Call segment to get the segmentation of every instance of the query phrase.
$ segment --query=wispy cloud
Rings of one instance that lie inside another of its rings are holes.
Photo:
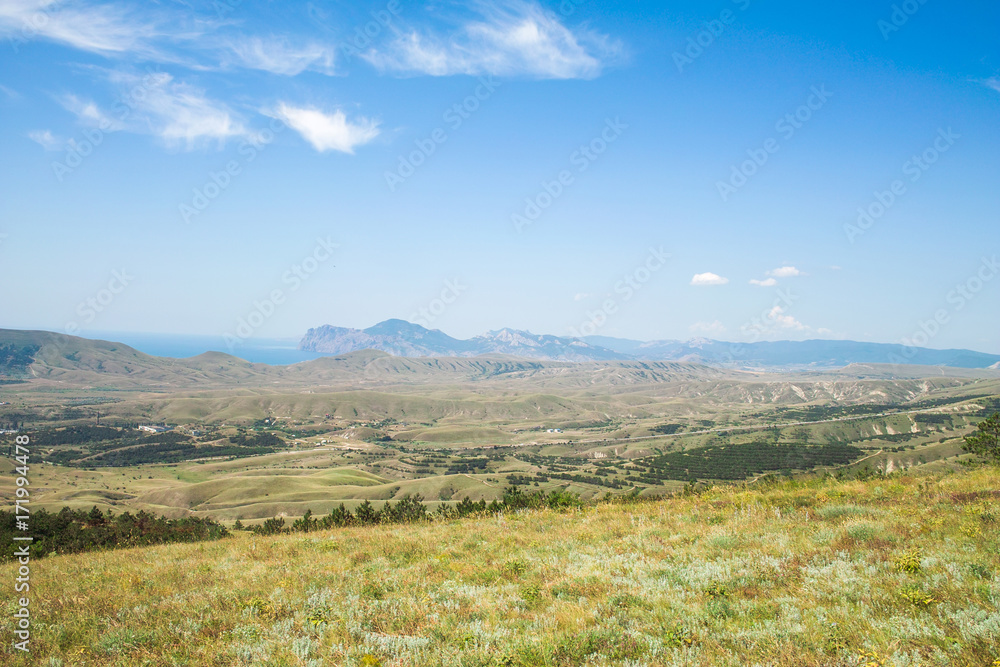
[[[74,94],[66,94],[59,98],[60,103],[69,111],[75,115],[81,124],[91,127],[97,127],[104,131],[115,131],[123,129],[122,123],[112,118],[100,108],[98,104],[91,99],[85,99]]]
[[[729,279],[710,272],[707,272],[694,275],[690,284],[693,286],[706,286],[723,285],[728,284]]]
[[[317,151],[323,152],[333,150],[353,154],[354,148],[367,143],[379,135],[378,122],[360,116],[353,122],[348,120],[345,113],[338,109],[330,114],[314,108],[297,107],[282,103],[271,115],[281,120],[301,134]]]
[[[327,74],[334,74],[335,52],[333,48],[315,42],[293,45],[286,39],[273,37],[259,37],[243,36],[228,43],[230,53],[228,60],[237,65],[245,68],[261,70],[281,75],[294,76],[306,70],[312,70]]]
[[[984,83],[986,86],[1000,93],[1000,77],[992,77],[985,80]]]
[[[467,21],[446,37],[430,31],[409,30],[400,34],[385,51],[371,49],[362,56],[380,69],[405,73],[441,76],[459,74],[479,75],[486,74],[560,79],[591,78],[598,76],[607,62],[617,56],[621,47],[605,36],[584,29],[570,30],[554,15],[535,3],[518,1],[504,4],[479,4],[480,20]]]
[[[201,90],[188,84],[174,81],[170,75],[163,74],[154,84],[147,99],[139,103],[139,107],[146,113],[151,122],[154,133],[169,144],[184,143],[189,149],[205,140],[224,141],[229,138],[246,134],[245,127],[224,104],[207,98]]]
[[[26,41],[37,38],[58,42],[81,50],[105,54],[141,53],[152,54],[158,51],[151,42],[167,33],[154,19],[138,18],[135,6],[124,4],[105,4],[93,5],[71,0],[6,0],[0,3],[0,34],[16,41]]]
[[[175,80],[171,75],[161,72],[151,73],[141,77],[130,72],[112,71],[108,73],[109,81],[123,91],[116,104],[116,118],[112,116],[93,101],[82,99],[74,95],[67,95],[62,98],[63,105],[77,116],[81,123],[108,131],[123,130],[139,134],[153,134],[170,147],[192,149],[214,142],[220,145],[230,138],[247,135],[247,130],[241,119],[225,104],[209,98],[202,89],[188,83]]]
[[[773,277],[762,280],[754,279],[749,280],[750,284],[762,287],[769,287],[773,286],[777,284],[777,280]]]
[[[54,136],[50,130],[37,130],[28,132],[28,137],[43,147],[46,151],[54,151],[59,150],[64,146],[64,141]]]

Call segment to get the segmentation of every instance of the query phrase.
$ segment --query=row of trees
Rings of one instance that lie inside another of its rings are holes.
[[[54,553],[63,554],[117,548],[218,539],[229,534],[223,525],[210,519],[193,517],[170,519],[141,511],[136,514],[125,512],[116,516],[110,509],[105,513],[95,506],[89,511],[64,508],[55,514],[40,509],[27,516],[15,516],[14,512],[0,511],[0,560],[12,560],[15,550],[25,543],[12,540],[16,536],[32,536],[29,551],[31,558],[38,558]],[[18,521],[27,522],[27,530],[21,530]]]
[[[502,500],[495,500],[489,503],[484,500],[475,502],[466,497],[454,506],[440,504],[435,512],[428,512],[423,497],[419,494],[402,496],[397,502],[386,501],[379,510],[367,499],[352,512],[342,503],[328,514],[316,519],[311,510],[307,510],[303,517],[294,521],[290,529],[294,532],[309,532],[317,530],[351,526],[410,523],[434,519],[456,519],[471,516],[503,513],[526,509],[567,509],[581,506],[582,502],[578,495],[562,490],[555,490],[548,493],[540,492],[524,493],[517,486],[506,489]],[[288,532],[283,518],[275,517],[249,529],[260,535],[272,535]],[[235,530],[245,529],[241,521],[236,521]]]

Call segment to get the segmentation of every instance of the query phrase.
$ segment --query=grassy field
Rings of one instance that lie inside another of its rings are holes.
[[[413,525],[357,528],[265,538],[244,533],[216,542],[53,557],[33,563],[31,592],[34,634],[31,659],[16,654],[5,637],[2,662],[11,665],[350,665],[367,666],[498,665],[840,665],[844,666],[999,665],[1000,648],[1000,470],[994,467],[923,475],[906,473],[865,481],[795,480],[711,488],[697,495],[636,504],[602,504],[566,513],[542,511]],[[14,566],[0,567],[5,582],[14,580]]]

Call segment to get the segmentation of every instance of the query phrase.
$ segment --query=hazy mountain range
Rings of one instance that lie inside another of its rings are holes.
[[[854,363],[905,364],[967,368],[1000,368],[1000,356],[961,349],[939,350],[924,348],[908,348],[901,345],[838,340],[779,341],[738,344],[708,339],[642,341],[601,336],[575,338],[533,334],[527,331],[505,328],[464,340],[402,320],[390,319],[363,330],[326,325],[310,329],[299,343],[299,350],[328,354],[342,354],[367,349],[379,350],[395,356],[416,357],[467,357],[496,354],[536,359],[566,361],[594,361],[627,360],[683,361],[742,368],[835,368]]]

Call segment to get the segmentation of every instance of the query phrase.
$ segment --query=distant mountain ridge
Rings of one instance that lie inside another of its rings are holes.
[[[419,357],[439,357],[444,356],[467,357],[500,354],[536,359],[568,361],[622,360],[631,358],[606,348],[590,344],[582,340],[548,335],[536,335],[529,332],[506,328],[494,331],[466,340],[456,339],[438,330],[433,330],[398,319],[390,319],[363,330],[326,325],[309,330],[299,343],[298,349],[326,354],[343,354],[364,349],[374,349],[396,356]]]
[[[852,364],[884,364],[940,366],[963,368],[1000,368],[1000,356],[963,349],[940,350],[844,340],[821,340],[733,343],[707,339],[642,341],[602,336],[576,338],[533,334],[527,331],[505,328],[464,340],[402,320],[390,319],[363,330],[326,325],[308,330],[298,345],[300,350],[326,354],[343,354],[366,349],[380,350],[394,356],[419,357],[469,357],[495,354],[554,361],[681,361],[736,368],[813,369],[839,368]]]
[[[765,369],[712,366],[687,361],[603,360],[579,362],[536,359],[497,354],[469,357],[402,357],[375,350],[364,350],[279,366],[251,362],[220,352],[208,352],[185,358],[155,357],[119,342],[86,339],[52,332],[0,329],[0,385],[48,390],[147,391],[163,392],[246,389],[251,387],[306,394],[348,391],[375,397],[386,386],[500,386],[544,396],[562,387],[588,392],[652,391],[662,397],[713,396],[715,400],[743,403],[779,402],[794,403],[831,400],[856,402],[909,401],[925,394],[931,386],[947,387],[972,381],[988,381],[982,388],[999,386],[998,370],[855,363],[838,369],[817,368],[780,373]],[[495,338],[543,352],[553,341],[522,340],[521,333],[494,332]],[[231,397],[219,397],[220,410],[233,401]],[[476,400],[465,407],[474,411],[480,408]]]

